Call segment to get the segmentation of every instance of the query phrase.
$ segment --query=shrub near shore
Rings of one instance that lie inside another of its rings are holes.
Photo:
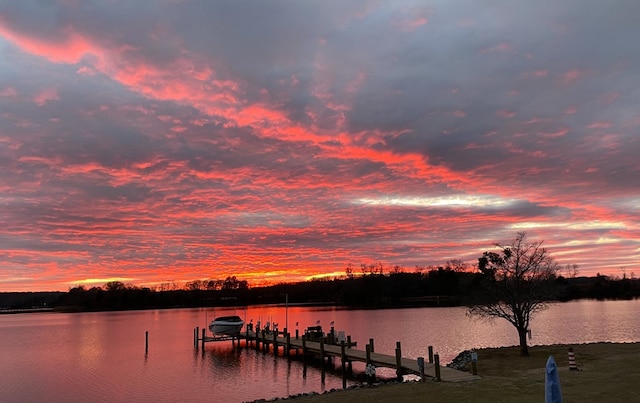
[[[415,382],[387,385],[373,388],[365,387],[358,389],[301,397],[293,399],[296,403],[340,402],[353,403],[366,401],[367,403],[392,401],[396,403],[425,401],[447,403],[473,402],[484,403],[506,402],[521,403],[538,403],[544,400],[545,365],[549,355],[553,355],[558,364],[563,395],[566,402],[608,402],[615,403],[640,402],[640,343],[593,343],[573,345],[533,346],[530,350],[531,357],[520,357],[518,347],[512,347],[478,350],[478,372],[482,379],[476,381],[461,383],[452,383],[428,381],[424,383]],[[568,364],[568,347],[573,347],[579,371],[570,371]]]

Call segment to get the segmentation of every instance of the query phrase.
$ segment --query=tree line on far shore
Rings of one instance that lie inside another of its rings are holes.
[[[360,266],[358,271],[348,266],[343,277],[321,279],[296,283],[286,283],[261,287],[251,287],[247,281],[231,276],[221,280],[195,280],[180,287],[173,283],[157,288],[140,287],[116,281],[108,283],[101,287],[75,287],[66,292],[50,292],[0,293],[0,309],[21,309],[45,306],[60,310],[73,311],[90,311],[220,306],[236,306],[284,303],[286,295],[290,304],[342,305],[351,307],[382,308],[425,306],[463,306],[469,304],[482,274],[455,260],[440,267],[417,267],[414,271],[408,272],[397,266],[388,269],[380,264]],[[553,276],[549,281],[553,291],[551,300],[564,301],[586,298],[595,299],[631,299],[640,297],[640,280],[632,276],[607,276],[598,274],[594,277]]]

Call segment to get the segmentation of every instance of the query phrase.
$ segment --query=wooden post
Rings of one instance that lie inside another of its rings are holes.
[[[256,328],[255,333],[255,345],[256,351],[259,350],[260,342],[259,338],[260,332],[258,329],[259,328]]]
[[[372,338],[369,339],[370,351],[371,353],[375,352],[374,347],[374,339]]]
[[[296,327],[295,334],[295,338],[298,339],[299,339],[299,331]]]
[[[274,356],[278,356],[278,347],[277,336],[277,332],[275,331],[273,331],[273,344]]]
[[[198,335],[199,327],[195,327],[194,330],[193,334],[194,340],[194,347],[198,348]]]
[[[421,382],[425,382],[425,362],[424,357],[418,357],[417,360],[421,381]]]
[[[302,340],[302,355],[303,365],[306,370],[306,358],[307,352],[306,343],[306,339],[303,335]]]
[[[325,355],[324,342],[324,338],[320,338],[320,357],[321,377],[321,383],[324,384],[325,382],[325,370],[324,359]]]
[[[147,331],[145,331],[145,354],[148,353],[148,346],[149,332]]]
[[[351,348],[352,344],[351,337],[350,335],[347,335],[347,348]]]
[[[290,354],[291,345],[290,342],[290,335],[287,331],[286,333],[286,356],[288,357]]]
[[[342,375],[342,381],[343,389],[346,389],[347,385],[346,380],[346,348],[345,341],[341,339],[341,355]]]
[[[302,339],[302,352],[303,372],[303,379],[306,379],[307,370],[306,359],[306,353],[307,355],[306,346],[306,338],[303,334]]]
[[[269,345],[268,347],[268,342],[266,338],[266,333],[264,329],[262,331],[262,343],[263,349],[264,351],[268,351]]]
[[[403,378],[402,372],[402,358],[400,342],[397,342],[395,351],[396,365],[396,370],[397,380],[401,382]]]
[[[428,346],[428,355],[429,363],[434,363],[433,350],[433,346]]]
[[[440,366],[439,354],[436,353],[434,356],[435,366],[435,376],[437,381],[441,381]]]
[[[367,366],[371,364],[371,346],[372,345],[368,344],[365,346],[366,354],[366,364]]]
[[[201,340],[203,352],[204,353],[205,344],[206,330],[204,327],[202,330],[202,338]]]

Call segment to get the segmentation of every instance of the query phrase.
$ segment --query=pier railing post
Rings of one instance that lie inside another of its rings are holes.
[[[321,377],[321,383],[324,384],[325,382],[325,364],[324,366],[325,357],[324,338],[320,338],[320,357]]]
[[[268,342],[266,337],[266,333],[264,329],[262,329],[262,346],[264,351],[268,351]]]
[[[398,381],[402,381],[403,377],[402,364],[402,359],[401,346],[400,342],[397,342],[396,345],[395,353],[396,363],[396,373],[397,379]]]
[[[303,372],[303,379],[306,379],[307,368],[306,361],[306,356],[307,352],[306,347],[306,338],[303,334],[302,339],[302,352]]]
[[[307,350],[306,343],[306,339],[303,335],[302,340],[302,355],[303,365],[306,370],[306,360]]]
[[[346,380],[346,348],[345,341],[341,339],[341,356],[342,376],[342,383],[343,389],[346,389],[347,385]]]
[[[425,382],[425,362],[424,357],[418,357],[417,360],[417,362],[419,370],[421,382]]]
[[[433,346],[428,346],[428,355],[429,363],[434,363],[433,348]]]
[[[288,357],[290,354],[291,346],[290,339],[290,335],[288,331],[286,333],[286,356]]]
[[[435,366],[435,376],[437,381],[440,381],[441,379],[439,354],[436,353],[434,356]]]
[[[275,331],[273,333],[273,344],[274,356],[278,356],[278,344],[277,337],[278,333],[279,332]]]

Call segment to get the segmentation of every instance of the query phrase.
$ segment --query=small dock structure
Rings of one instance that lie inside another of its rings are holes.
[[[433,354],[433,346],[428,347],[428,361],[423,357],[411,358],[402,356],[401,342],[396,343],[395,354],[387,354],[376,352],[374,346],[374,340],[370,339],[364,350],[358,349],[357,344],[342,332],[338,332],[332,327],[330,332],[324,333],[320,326],[308,327],[301,336],[297,330],[293,336],[285,328],[283,331],[254,328],[252,324],[248,324],[237,336],[207,336],[204,327],[200,337],[198,328],[194,328],[194,345],[197,349],[201,344],[203,351],[207,342],[232,341],[232,345],[241,348],[243,343],[245,348],[254,348],[258,350],[271,351],[278,356],[282,350],[282,355],[288,357],[292,354],[300,356],[306,369],[306,362],[308,357],[318,357],[323,381],[328,360],[339,359],[342,367],[343,381],[343,387],[346,387],[347,366],[351,370],[351,362],[361,362],[365,364],[368,372],[371,368],[380,367],[391,368],[396,370],[398,380],[402,380],[403,375],[418,375],[422,380],[429,379],[450,382],[462,382],[480,379],[477,375],[451,368],[441,366],[438,354]]]

